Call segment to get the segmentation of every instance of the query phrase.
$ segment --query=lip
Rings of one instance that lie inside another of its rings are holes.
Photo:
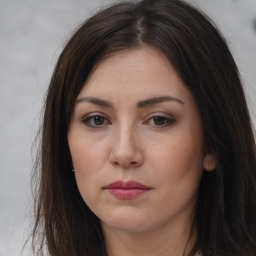
[[[111,194],[116,197],[120,199],[132,199],[136,198],[152,189],[152,188],[149,187],[136,181],[131,180],[126,182],[119,180],[120,181],[116,181],[110,184],[103,188],[105,189]]]

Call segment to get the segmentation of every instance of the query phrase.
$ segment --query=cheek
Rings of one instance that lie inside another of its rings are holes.
[[[75,176],[76,180],[79,190],[83,187],[86,187],[86,184],[92,175],[89,175],[93,173],[92,166],[93,168],[93,163],[91,160],[94,153],[85,146],[83,138],[78,136],[74,136],[74,134],[72,134],[72,135],[69,139],[69,147],[71,155],[73,167],[75,172]]]
[[[97,204],[97,199],[99,196],[98,194],[100,190],[94,188],[100,188],[101,184],[99,182],[99,174],[96,169],[97,169],[97,165],[96,167],[94,162],[91,160],[96,158],[90,158],[94,156],[90,156],[91,152],[88,152],[88,156],[87,154],[85,158],[84,155],[80,155],[83,156],[81,158],[75,157],[74,158],[75,179],[77,184],[78,189],[85,203],[91,208],[93,208],[93,205]]]
[[[94,204],[98,201],[96,199],[98,195],[97,194],[99,190],[95,188],[101,188],[103,184],[102,181],[106,175],[104,171],[104,166],[106,162],[107,155],[106,148],[102,147],[101,143],[91,143],[90,138],[82,139],[82,136],[78,136],[79,138],[73,138],[69,142],[69,146],[71,154],[73,165],[75,172],[75,176],[77,185],[80,192],[84,200],[88,205]]]
[[[87,172],[89,169],[93,174],[95,169],[100,170],[97,166],[101,166],[102,162],[106,160],[106,148],[102,147],[103,142],[94,140],[91,138],[82,134],[79,137],[79,133],[78,136],[74,135],[70,138],[69,142],[69,146],[71,154],[73,165],[75,170],[81,172]]]
[[[193,143],[180,143],[181,141],[176,140],[177,144],[173,139],[172,143],[168,143],[163,147],[156,148],[155,154],[151,156],[151,165],[155,171],[152,175],[153,179],[159,184],[158,197],[156,208],[161,208],[168,216],[169,212],[177,213],[187,207],[194,207],[198,189],[202,175],[202,155],[201,148]]]
[[[185,136],[182,137],[174,136],[171,138],[167,138],[164,143],[154,145],[152,150],[149,151],[151,161],[153,161],[160,167],[161,165],[163,169],[180,169],[180,171],[188,171],[191,169],[201,169],[203,161],[203,152],[201,144],[203,144],[200,141],[194,140],[191,137]]]
[[[169,137],[163,142],[155,145],[151,151],[147,151],[149,152],[150,165],[154,167],[152,169],[154,178],[159,184],[163,184],[163,187],[167,189],[172,193],[179,194],[190,190],[191,192],[197,190],[201,178],[203,167],[203,156],[202,137],[190,136],[190,134],[186,132],[185,134],[180,133]]]

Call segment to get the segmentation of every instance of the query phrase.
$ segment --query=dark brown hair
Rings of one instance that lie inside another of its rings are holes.
[[[41,130],[41,144],[35,168],[34,177],[37,183],[35,197],[36,219],[32,237],[35,255],[43,255],[44,250],[52,256],[106,255],[104,239],[99,220],[85,204],[79,193],[71,166],[71,159],[67,141],[67,133],[71,115],[76,98],[91,72],[102,59],[119,50],[128,48],[148,46],[154,47],[163,52],[194,97],[200,111],[204,133],[206,152],[214,152],[219,162],[214,172],[204,172],[201,182],[193,229],[197,231],[197,239],[189,256],[200,250],[203,256],[235,256],[256,256],[256,164],[255,141],[244,94],[235,62],[222,35],[206,16],[183,1],[175,0],[145,0],[140,2],[120,3],[99,12],[79,27],[67,43],[58,60],[48,90],[44,108],[44,115]]]

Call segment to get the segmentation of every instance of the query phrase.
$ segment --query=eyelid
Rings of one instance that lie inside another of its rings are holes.
[[[110,122],[108,117],[104,114],[100,112],[94,112],[87,114],[83,116],[80,120],[81,123],[87,127],[94,129],[99,129],[105,127],[107,125],[111,124],[111,122]],[[108,123],[107,124],[97,125],[91,125],[90,126],[89,121],[93,119],[95,117],[101,117],[105,119]],[[89,122],[86,122],[87,121]]]
[[[172,115],[168,113],[158,112],[153,112],[155,113],[151,113],[145,117],[143,122],[141,123],[144,125],[149,125],[153,127],[160,128],[164,128],[169,126],[176,122],[176,120]],[[96,129],[104,128],[105,127],[112,124],[107,115],[101,112],[93,112],[85,115],[80,119],[80,122],[84,125],[89,128]],[[104,118],[104,123],[102,124],[96,125],[98,124],[90,124],[90,121],[96,117],[100,117]],[[155,118],[158,117],[163,118],[165,123],[163,124],[150,124],[150,121],[154,118]]]
[[[143,123],[143,124],[147,124],[147,122],[149,122],[152,118],[159,117],[166,119],[168,122],[167,124],[161,125],[152,125],[159,128],[163,128],[168,126],[174,123],[175,121],[176,123],[176,119],[171,115],[166,113],[162,113],[156,112],[154,113],[152,113],[146,117],[146,119]]]
[[[144,118],[145,120],[148,119],[159,116],[159,117],[163,117],[171,119],[175,119],[173,115],[169,113],[161,112],[154,112],[149,114]]]

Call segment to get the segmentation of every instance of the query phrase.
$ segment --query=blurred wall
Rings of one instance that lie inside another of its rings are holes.
[[[83,19],[103,6],[115,1],[113,0],[0,0],[0,130],[0,256],[15,256],[20,255],[21,248],[28,233],[31,214],[30,174],[32,167],[31,155],[33,155],[31,148],[32,142],[36,134],[38,127],[39,114],[45,92],[55,63],[65,41],[73,30]],[[214,20],[226,37],[239,66],[247,95],[251,113],[256,112],[256,0],[188,0],[203,10]],[[30,255],[27,251],[23,255]],[[256,120],[253,116],[254,125]]]

